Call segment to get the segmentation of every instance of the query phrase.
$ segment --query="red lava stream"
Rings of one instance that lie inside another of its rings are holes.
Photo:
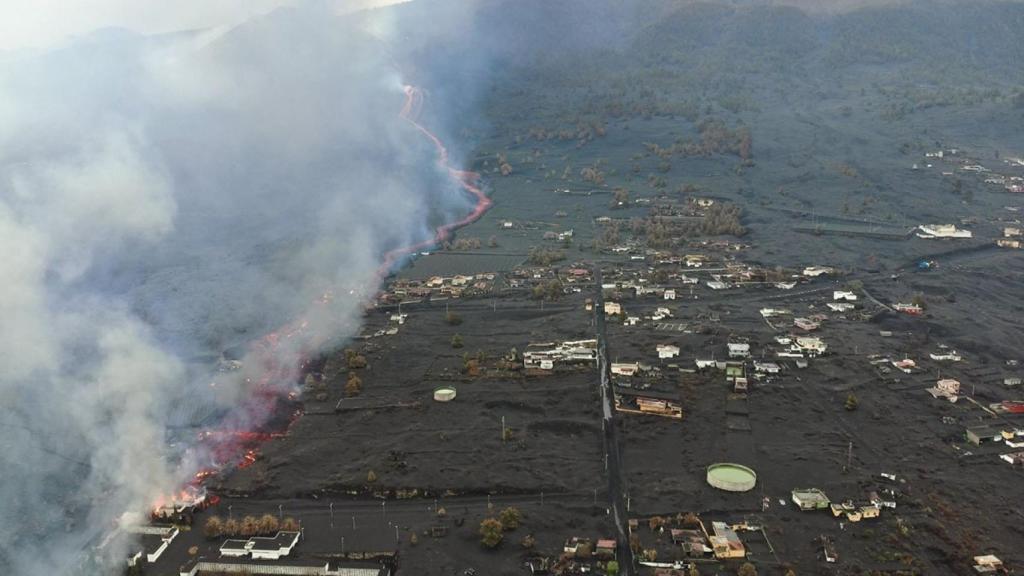
[[[219,429],[202,431],[199,436],[200,445],[217,464],[218,469],[204,469],[195,474],[192,485],[201,484],[210,476],[231,466],[233,462],[243,469],[256,461],[258,446],[268,440],[285,435],[284,431],[253,430],[253,426],[270,428],[269,421],[280,416],[282,400],[293,401],[295,394],[291,387],[298,379],[308,360],[308,355],[327,340],[329,334],[305,334],[309,321],[301,318],[251,343],[247,361],[257,363],[259,378],[252,386],[253,394],[219,424]],[[478,220],[493,204],[480,188],[478,173],[459,170],[450,165],[448,151],[440,139],[418,121],[424,98],[420,89],[404,85],[406,100],[399,115],[435,145],[439,165],[476,203],[471,212],[459,220],[438,226],[433,237],[418,243],[388,251],[376,272],[377,284],[381,283],[402,258],[444,243],[454,231]],[[307,340],[296,350],[280,345],[297,337],[303,337]],[[287,430],[302,413],[296,409],[283,429]],[[322,306],[330,301],[330,293],[313,303]]]

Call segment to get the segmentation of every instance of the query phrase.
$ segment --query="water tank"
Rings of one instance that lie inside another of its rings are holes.
[[[454,399],[457,393],[455,386],[441,386],[435,389],[433,395],[435,401],[442,402],[448,402]]]

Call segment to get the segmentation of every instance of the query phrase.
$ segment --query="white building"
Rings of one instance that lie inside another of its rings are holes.
[[[841,301],[852,302],[857,301],[858,297],[854,292],[850,291],[834,291],[833,296],[833,301]]]
[[[673,289],[666,289],[664,292],[663,296],[665,300],[675,300],[676,298],[676,291]]]
[[[659,344],[656,348],[658,355],[659,359],[668,359],[676,357],[680,354],[680,349],[678,346],[665,344]]]
[[[288,556],[300,539],[300,531],[280,531],[273,537],[253,537],[246,540],[227,540],[221,545],[220,550],[222,556],[235,557],[249,556],[253,559],[276,560]]]
[[[798,336],[794,340],[791,346],[792,350],[812,357],[822,355],[827,349],[827,344],[819,338],[815,337],[811,337]]]
[[[972,231],[957,229],[955,225],[951,224],[934,224],[932,225],[923,225],[919,226],[917,236],[924,239],[947,238],[956,238],[961,239],[968,238],[972,238]]]
[[[750,356],[750,347],[749,343],[731,342],[727,344],[730,359],[731,358],[746,358]]]
[[[607,315],[622,315],[622,309],[620,304],[616,302],[604,302],[604,313]]]
[[[614,374],[624,376],[634,376],[639,370],[639,363],[611,363],[611,373]]]
[[[803,275],[809,277],[819,277],[817,276],[832,274],[834,270],[830,267],[818,266],[812,266],[806,267],[803,271]]]

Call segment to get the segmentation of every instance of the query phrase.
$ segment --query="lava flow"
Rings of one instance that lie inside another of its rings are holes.
[[[295,386],[311,354],[327,340],[328,334],[306,334],[309,324],[303,317],[252,343],[246,362],[257,365],[258,381],[250,382],[254,393],[220,424],[221,429],[205,431],[199,434],[200,447],[212,458],[214,468],[203,469],[194,475],[192,485],[200,485],[218,469],[234,465],[243,468],[257,462],[259,445],[270,439],[283,436],[301,414],[295,402]],[[376,275],[379,283],[389,274],[402,257],[445,243],[454,231],[476,221],[493,205],[479,186],[478,173],[459,170],[450,166],[448,150],[438,138],[417,120],[423,104],[423,93],[415,87],[404,86],[406,99],[399,115],[433,143],[438,153],[438,163],[461,188],[477,201],[471,212],[459,220],[438,226],[433,237],[415,244],[394,249],[386,252]],[[329,292],[314,303],[315,307],[327,305],[331,299]],[[285,421],[280,415],[286,411],[290,416]],[[285,410],[285,404],[290,404],[293,410]],[[255,422],[260,427],[256,430],[251,429]]]

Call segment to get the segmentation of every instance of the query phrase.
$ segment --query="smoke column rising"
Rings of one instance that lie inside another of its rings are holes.
[[[248,358],[242,371],[219,377],[209,369],[222,350],[241,347],[297,317],[306,321],[273,351],[284,365],[303,353],[353,334],[363,298],[372,292],[384,253],[431,238],[435,224],[463,217],[472,203],[437,162],[435,145],[399,115],[406,95],[386,45],[331,9],[304,8],[274,12],[230,30],[147,37],[117,30],[92,34],[58,50],[2,60],[0,67],[0,240],[5,256],[0,272],[0,470],[0,518],[21,520],[0,526],[0,573],[35,575],[76,573],[82,556],[125,510],[145,510],[156,496],[175,490],[194,462],[178,462],[180,451],[168,449],[167,430],[188,427],[203,419],[226,417],[240,427],[251,414],[231,411],[260,385],[291,387],[293,382],[259,382],[266,369]],[[392,26],[375,21],[374,34]]]

